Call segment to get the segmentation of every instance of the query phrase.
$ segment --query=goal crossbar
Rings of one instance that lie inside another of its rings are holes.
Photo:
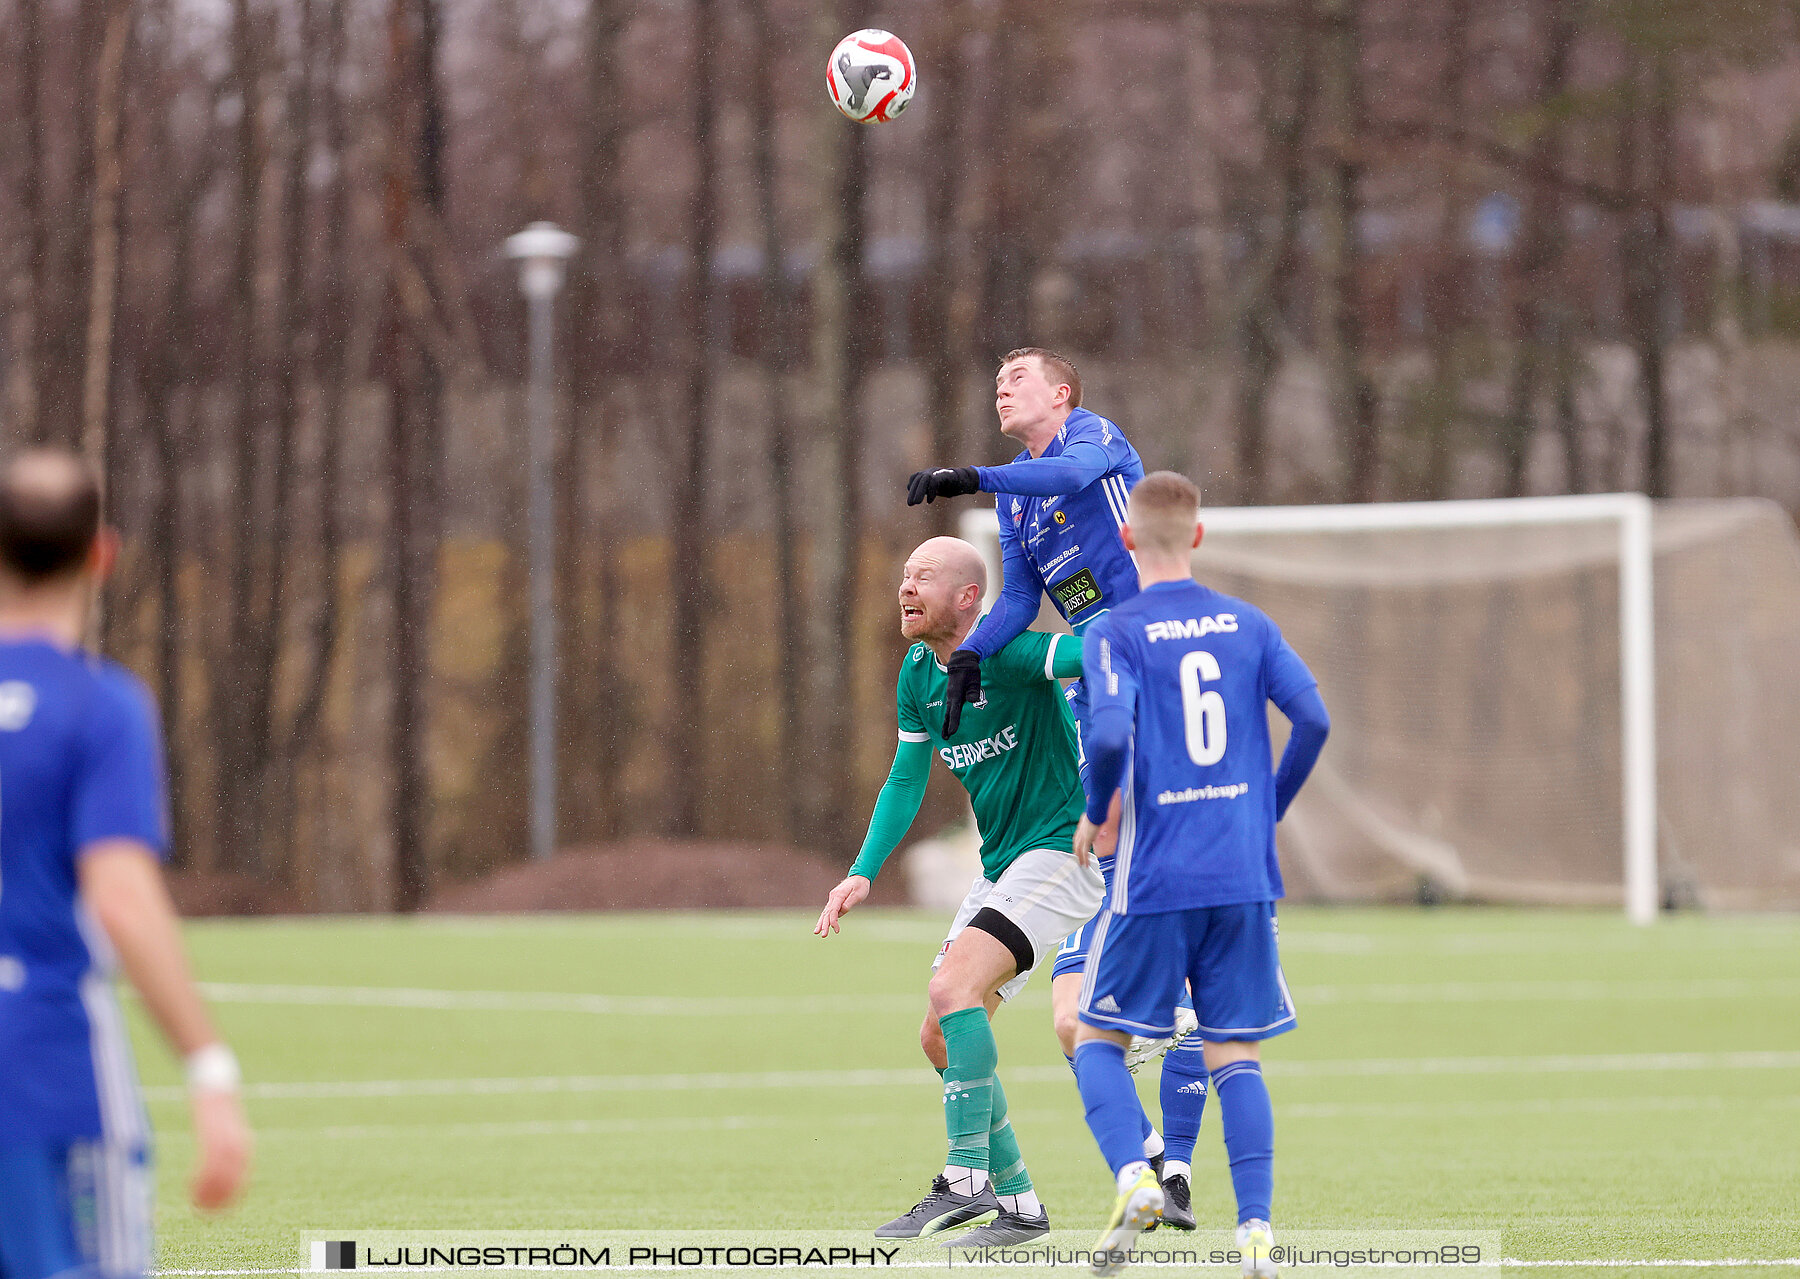
[[[1211,531],[1248,534],[1423,530],[1614,522],[1618,527],[1623,864],[1624,901],[1629,920],[1640,925],[1655,922],[1658,907],[1656,735],[1652,503],[1643,493],[1620,493],[1504,499],[1300,506],[1218,507],[1202,509],[1202,523]],[[998,534],[995,511],[968,511],[962,529],[990,555]]]

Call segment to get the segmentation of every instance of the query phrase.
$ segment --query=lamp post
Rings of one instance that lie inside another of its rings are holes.
[[[531,851],[534,859],[547,859],[554,854],[556,839],[556,746],[557,624],[554,577],[552,452],[554,299],[564,283],[566,262],[580,244],[576,237],[547,222],[536,222],[506,240],[506,254],[520,262],[520,287],[528,302],[529,332],[528,436],[528,552],[531,631],[529,721]]]

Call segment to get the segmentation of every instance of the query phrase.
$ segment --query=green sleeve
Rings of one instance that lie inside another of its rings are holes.
[[[995,684],[1026,684],[1054,679],[1077,678],[1082,674],[1080,641],[1075,637],[1060,633],[1027,631],[983,663],[984,680],[991,677]]]
[[[925,794],[933,751],[928,741],[912,741],[903,735],[898,744],[890,773],[879,794],[861,850],[849,872],[873,880],[916,818]]]

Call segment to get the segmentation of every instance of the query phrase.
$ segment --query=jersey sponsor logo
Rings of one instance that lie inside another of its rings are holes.
[[[1222,613],[1215,616],[1193,619],[1157,621],[1146,624],[1145,629],[1147,641],[1153,643],[1158,641],[1200,637],[1215,633],[1231,633],[1239,630],[1235,614]]]
[[[1157,805],[1180,804],[1204,800],[1223,799],[1234,799],[1249,793],[1249,784],[1240,782],[1218,786],[1210,785],[1179,790],[1165,790],[1157,795]]]
[[[1086,568],[1074,575],[1052,585],[1050,589],[1066,616],[1071,618],[1076,614],[1100,602],[1102,595],[1092,572]]]
[[[911,661],[916,662],[922,660],[925,651],[923,647],[915,647],[911,654]]]
[[[35,711],[36,695],[33,685],[23,681],[13,680],[0,683],[0,731],[17,731],[27,727]]]
[[[1041,574],[1047,578],[1061,568],[1071,559],[1081,551],[1079,545],[1074,545],[1064,550],[1043,566]]]
[[[1018,734],[1015,726],[1010,725],[995,734],[975,742],[950,745],[940,748],[938,753],[948,767],[955,769],[965,769],[983,760],[999,756],[1016,748],[1018,744]]]
[[[1061,510],[1058,510],[1053,513],[1053,519],[1056,524],[1061,525],[1066,523],[1067,518],[1066,513]]]

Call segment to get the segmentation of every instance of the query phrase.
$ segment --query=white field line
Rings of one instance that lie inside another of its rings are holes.
[[[373,1080],[341,1080],[246,1083],[243,1095],[252,1100],[571,1093],[658,1092],[877,1087],[918,1087],[932,1076],[922,1068],[821,1071],[713,1072],[708,1073]],[[1800,1069],[1800,1051],[1748,1051],[1744,1052],[1377,1058],[1276,1061],[1265,1063],[1267,1073],[1283,1077],[1478,1075],[1519,1073],[1601,1073],[1726,1070]],[[1008,1083],[1068,1082],[1070,1074],[1066,1066],[1024,1066],[1007,1071]],[[145,1098],[154,1101],[185,1100],[185,1090],[177,1085],[144,1088]]]
[[[923,989],[912,994],[704,997],[491,991],[398,987],[327,986],[201,982],[202,994],[216,1003],[375,1007],[466,1011],[563,1012],[607,1016],[698,1016],[848,1013],[865,1010],[922,1009],[926,998]]]
[[[256,1129],[258,1140],[462,1139],[721,1132],[816,1125],[816,1116],[759,1114],[706,1117],[535,1120],[401,1124],[360,1124]],[[1275,1113],[1281,1120],[1471,1118],[1548,1115],[1713,1111],[1736,1105],[1800,1107],[1800,1096],[1743,1099],[1706,1095],[1630,1099],[1608,1098],[1471,1102],[1276,1104]],[[1051,1124],[1068,1120],[1068,1111],[1013,1109],[1011,1117],[1022,1122]],[[874,1126],[893,1121],[889,1116],[851,1115],[833,1119],[833,1126]],[[159,1135],[159,1140],[191,1140],[189,1130],[180,1128]]]
[[[466,990],[407,987],[375,987],[209,982],[200,987],[213,1003],[577,1014],[601,1016],[751,1016],[880,1013],[921,1008],[924,996],[920,993],[720,996],[706,997]],[[1683,980],[1530,980],[1522,981],[1300,985],[1295,988],[1297,1005],[1528,1002],[1577,1002],[1800,997],[1800,978],[1704,978]],[[1025,1008],[1048,1004],[1047,990],[1035,990],[1012,1002]]]

